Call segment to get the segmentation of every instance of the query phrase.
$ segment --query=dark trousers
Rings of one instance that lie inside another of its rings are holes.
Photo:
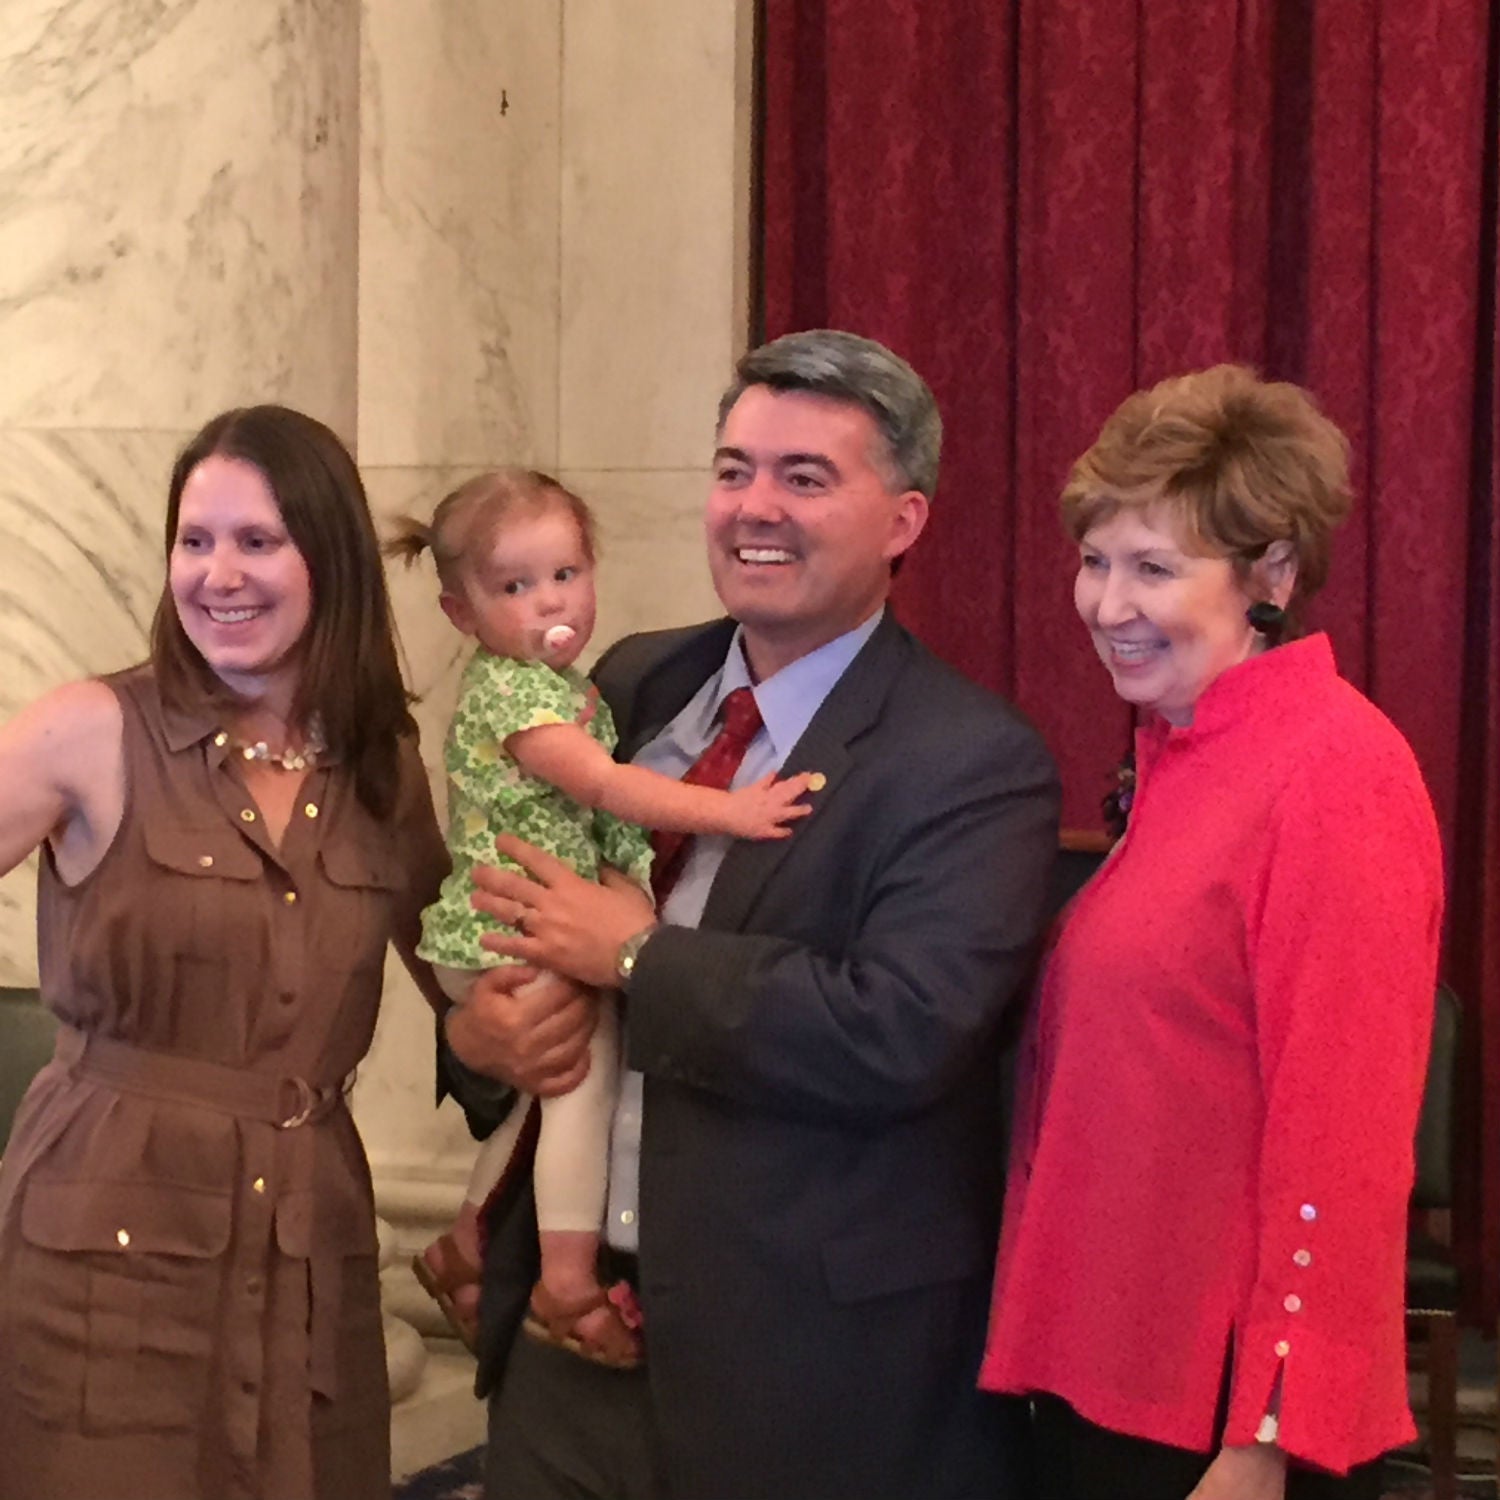
[[[502,1383],[490,1399],[484,1487],[484,1500],[666,1500],[667,1492],[657,1457],[648,1381],[644,1368],[628,1371],[611,1370],[522,1335],[516,1337]]]
[[[1215,1455],[1203,1454],[1117,1433],[1088,1422],[1058,1397],[1039,1395],[1033,1404],[1036,1453],[1036,1500],[1185,1500],[1201,1479]],[[1293,1466],[1288,1473],[1286,1500],[1377,1500],[1381,1492],[1381,1463],[1377,1461],[1360,1466],[1343,1478]]]

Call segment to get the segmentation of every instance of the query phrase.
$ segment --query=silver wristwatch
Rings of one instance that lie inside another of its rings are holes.
[[[615,975],[617,987],[621,990],[628,992],[629,985],[642,950],[648,940],[656,930],[656,926],[652,925],[636,933],[624,940],[617,951],[615,961]]]

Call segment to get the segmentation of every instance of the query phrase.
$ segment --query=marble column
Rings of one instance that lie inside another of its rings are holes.
[[[705,565],[701,525],[717,402],[747,335],[752,33],[752,0],[662,0],[646,8],[622,0],[569,0],[563,36],[562,170],[558,460],[561,477],[597,508],[603,545],[598,642],[605,643],[629,631],[710,618],[720,612]]]
[[[561,0],[537,0],[523,8],[464,0],[414,8],[403,0],[365,0],[362,7],[358,447],[361,465],[379,524],[405,512],[427,516],[443,493],[468,474],[498,464],[555,465],[559,48]],[[355,1093],[354,1108],[369,1152],[380,1210],[403,1252],[385,1274],[386,1301],[431,1334],[447,1330],[409,1271],[409,1257],[448,1223],[462,1198],[475,1147],[454,1104],[433,1108],[433,1032],[430,1012],[398,964],[391,963],[378,1036]],[[441,746],[467,646],[437,609],[435,577],[426,563],[411,571],[395,568],[390,582],[426,756],[441,798]]]
[[[0,720],[57,682],[126,665],[142,655],[162,576],[161,518],[171,460],[183,440],[214,412],[235,404],[274,399],[303,407],[353,437],[355,408],[358,12],[343,0],[164,0],[146,7],[107,0],[7,0],[0,36],[0,536],[0,634],[7,645],[0,674]],[[33,866],[0,880],[0,984],[35,982]]]

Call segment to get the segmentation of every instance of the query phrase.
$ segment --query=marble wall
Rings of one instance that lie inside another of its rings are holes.
[[[209,412],[254,394],[297,403],[353,435],[359,17],[346,0],[160,0],[151,6],[104,0],[7,0],[0,47],[0,345],[5,351],[0,426],[28,430],[192,431]]]
[[[673,620],[692,620],[718,613],[703,557],[700,522],[718,398],[744,345],[748,316],[751,6],[748,0],[676,0],[647,7],[569,0],[563,30],[558,462],[561,478],[599,509],[603,549],[599,641]]]
[[[250,400],[277,399],[301,406],[354,435],[359,13],[343,0],[278,0],[246,7],[235,0],[165,0],[147,7],[100,0],[7,0],[0,32],[0,534],[8,542],[0,554],[0,719],[61,680],[120,667],[141,656],[161,579],[160,518],[171,459],[183,440],[213,411]],[[30,865],[0,881],[0,984],[34,983],[33,874]]]

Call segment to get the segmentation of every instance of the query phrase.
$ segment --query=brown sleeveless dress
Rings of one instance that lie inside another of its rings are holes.
[[[373,1038],[388,939],[412,936],[448,865],[416,747],[405,748],[400,804],[384,825],[361,807],[346,769],[322,764],[307,776],[280,848],[271,845],[209,710],[195,716],[164,710],[148,667],[107,679],[123,707],[126,804],[120,831],[95,872],[74,887],[63,885],[44,846],[39,897],[41,995],[65,1024],[55,1059],[40,1073],[18,1115],[0,1175],[0,1500],[252,1500],[389,1500],[389,1418],[370,1175],[342,1088]]]

